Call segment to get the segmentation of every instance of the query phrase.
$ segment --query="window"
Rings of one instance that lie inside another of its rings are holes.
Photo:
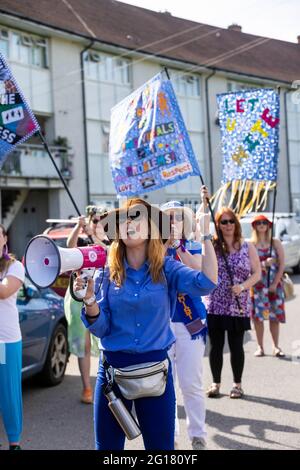
[[[294,103],[293,100],[293,94],[289,93],[287,96],[287,119],[288,125],[289,147],[290,167],[291,189],[292,194],[293,198],[299,198],[300,194],[300,104]]]
[[[200,77],[196,75],[181,71],[170,71],[170,77],[175,91],[178,95],[188,97],[200,97]]]
[[[36,39],[33,44],[32,47],[32,65],[43,68],[46,68],[48,64],[47,55],[47,44],[45,39]]]
[[[129,60],[94,51],[89,51],[91,52],[86,53],[85,60],[85,68],[88,78],[99,81],[108,82],[112,83],[125,85],[130,84],[130,62]]]
[[[227,83],[227,91],[230,92],[240,91],[242,90],[251,89],[264,88],[264,85],[258,84],[249,83],[245,83],[239,82],[230,81],[228,82]]]
[[[0,32],[0,52],[3,54],[5,58],[8,57],[9,47],[9,38],[8,31],[3,29],[1,29]]]
[[[47,39],[32,36],[15,32],[11,32],[8,34],[7,45],[7,50],[6,55],[14,61],[23,63],[24,64],[31,65],[42,68],[47,68],[48,64],[47,53]],[[2,40],[1,38],[0,45]]]

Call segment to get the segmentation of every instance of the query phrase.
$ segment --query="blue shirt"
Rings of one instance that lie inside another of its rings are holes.
[[[216,287],[202,272],[196,271],[167,256],[164,263],[164,280],[159,283],[153,283],[150,275],[148,261],[139,270],[135,270],[125,263],[126,277],[123,284],[120,288],[109,280],[109,269],[105,272],[103,282],[97,296],[97,300],[100,310],[100,317],[91,325],[85,315],[85,308],[82,309],[82,318],[83,322],[90,332],[101,339],[102,349],[109,351],[121,351],[129,353],[143,353],[158,350],[168,349],[175,340],[170,327],[170,318],[174,315],[177,299],[177,293],[186,293],[192,296],[206,295]],[[96,293],[101,277],[101,273],[95,283]]]

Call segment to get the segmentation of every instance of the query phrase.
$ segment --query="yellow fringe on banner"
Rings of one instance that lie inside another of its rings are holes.
[[[276,186],[276,183],[270,181],[268,182],[267,182],[265,187],[264,189],[264,193],[259,204],[257,206],[256,211],[260,211],[258,210],[264,211],[266,208],[267,202],[267,198],[269,191],[273,190]]]
[[[233,202],[239,190],[240,185],[241,181],[239,180],[233,180],[232,183],[231,196],[230,200],[228,204],[229,207],[232,207]]]
[[[242,217],[246,212],[244,211],[249,195],[250,192],[252,187],[252,181],[246,180],[246,184],[242,201],[240,208],[240,216]]]
[[[246,180],[242,180],[244,181],[240,181],[239,185],[238,194],[238,199],[236,205],[233,210],[236,212],[239,212],[240,205],[242,196],[245,188],[246,182]]]
[[[216,193],[211,198],[212,207],[218,210],[225,205],[232,208],[239,217],[242,217],[246,214],[253,211],[257,212],[260,210],[265,210],[267,202],[267,197],[270,191],[276,187],[276,183],[268,181],[233,180],[233,181],[227,183],[220,187]],[[229,202],[224,204],[225,199],[230,195]],[[250,192],[252,192],[252,198],[248,201]],[[236,205],[232,207],[235,200],[236,200]]]
[[[218,202],[218,206],[223,205],[224,199],[226,196],[227,191],[230,187],[231,186],[231,182],[228,182],[226,183],[218,189],[218,191],[210,198],[210,202],[212,206],[212,208],[215,208]]]
[[[259,203],[260,201],[261,194],[263,190],[264,190],[266,186],[265,182],[259,182],[258,186],[257,193],[255,200],[255,207],[254,211],[257,212]]]

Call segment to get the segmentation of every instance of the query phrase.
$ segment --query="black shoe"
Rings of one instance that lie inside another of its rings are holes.
[[[10,445],[9,448],[9,450],[22,450],[20,446],[21,445]]]

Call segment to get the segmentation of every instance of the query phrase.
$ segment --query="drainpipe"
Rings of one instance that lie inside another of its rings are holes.
[[[85,163],[86,171],[86,176],[87,198],[87,204],[91,203],[90,202],[90,187],[89,172],[88,149],[87,125],[86,106],[85,82],[84,58],[85,52],[91,48],[95,42],[95,40],[91,40],[91,41],[80,53],[81,77],[82,94],[83,112],[83,120],[84,142]]]
[[[292,200],[291,181],[291,174],[290,161],[289,140],[288,122],[287,101],[287,96],[290,90],[286,90],[284,94],[284,108],[286,127],[286,144],[287,164],[287,174],[288,178],[289,198],[289,211],[292,212],[293,208]]]
[[[214,192],[213,169],[212,154],[211,133],[210,117],[209,102],[208,84],[208,80],[214,75],[215,75],[216,71],[214,70],[210,75],[205,78],[205,83],[206,105],[206,115],[207,125],[208,149],[209,171],[209,175],[210,185],[209,190],[212,195]]]

